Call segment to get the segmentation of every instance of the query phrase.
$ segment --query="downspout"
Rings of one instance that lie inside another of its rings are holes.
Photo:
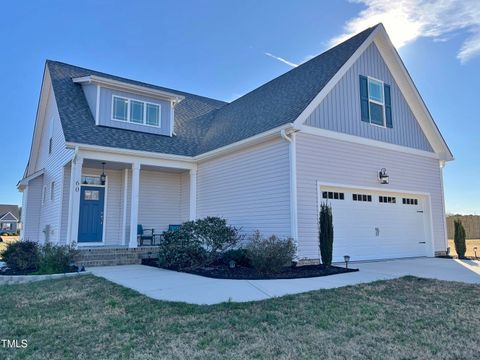
[[[286,130],[284,129],[279,133],[283,139],[289,143],[289,163],[290,185],[290,224],[291,230],[290,235],[294,242],[296,246],[295,260],[298,260],[298,230],[297,207],[297,179],[296,172],[297,174],[296,163],[296,138],[295,129],[288,134]]]

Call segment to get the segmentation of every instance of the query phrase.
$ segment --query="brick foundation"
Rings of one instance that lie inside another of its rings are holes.
[[[123,265],[140,264],[142,259],[147,258],[158,258],[158,246],[149,246],[151,247],[127,248],[123,247],[115,248],[99,247],[81,248],[79,249],[80,255],[76,265],[81,266],[90,267],[95,266],[106,266]]]

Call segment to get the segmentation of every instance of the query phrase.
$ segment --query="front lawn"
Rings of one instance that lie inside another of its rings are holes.
[[[0,339],[26,339],[29,346],[24,349],[0,349],[0,358],[57,359],[103,359],[108,358],[167,359],[309,359],[314,358],[343,359],[478,358],[478,339],[480,319],[480,286],[420,279],[412,277],[329,290],[324,290],[250,303],[228,303],[212,306],[198,306],[152,300],[133,291],[92,276],[82,277],[11,286],[0,286],[1,312]]]

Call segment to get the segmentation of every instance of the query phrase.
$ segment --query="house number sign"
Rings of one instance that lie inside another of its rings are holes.
[[[79,187],[80,184],[79,181],[76,181],[75,186],[75,192],[79,192],[80,188]]]

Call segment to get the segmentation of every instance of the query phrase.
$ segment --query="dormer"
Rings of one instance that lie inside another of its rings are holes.
[[[94,75],[72,79],[72,81],[81,85],[97,126],[105,126],[169,136],[174,135],[174,110],[177,103],[183,100],[183,96],[155,88],[133,84]]]

